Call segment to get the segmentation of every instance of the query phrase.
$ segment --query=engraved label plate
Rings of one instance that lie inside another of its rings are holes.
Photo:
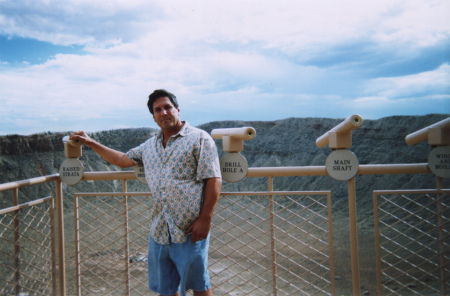
[[[74,158],[66,158],[61,165],[60,168],[59,172],[62,182],[68,185],[74,185],[78,183],[82,178],[84,172],[84,168],[82,164],[78,159]]]
[[[220,159],[220,163],[222,178],[226,181],[232,183],[240,181],[244,179],[247,173],[248,169],[248,163],[246,159],[241,154],[237,153],[229,153],[225,155]]]
[[[436,176],[444,178],[450,178],[450,146],[441,146],[433,149],[430,153],[428,157],[428,164],[430,169]]]
[[[143,164],[144,163],[137,163],[135,166],[135,173],[138,181],[143,184],[147,185],[148,184],[145,176],[145,170]]]
[[[343,149],[334,151],[327,157],[326,162],[326,167],[327,171],[332,178],[343,181],[345,180],[349,180],[356,175],[359,168],[359,162],[355,154],[349,150]]]

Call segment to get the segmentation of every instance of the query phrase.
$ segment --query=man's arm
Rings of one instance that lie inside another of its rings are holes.
[[[204,197],[203,204],[201,209],[199,218],[187,229],[186,233],[192,233],[191,240],[193,243],[200,240],[205,239],[208,235],[210,231],[212,217],[214,210],[219,198],[221,187],[222,179],[217,177],[213,178],[206,179],[204,187]]]
[[[80,132],[75,132],[70,135],[70,139],[79,139],[82,143],[91,148],[99,155],[108,162],[112,164],[116,165],[122,168],[130,167],[135,165],[134,161],[127,157],[125,153],[112,149],[101,144],[97,142],[91,138],[83,131],[78,131]]]

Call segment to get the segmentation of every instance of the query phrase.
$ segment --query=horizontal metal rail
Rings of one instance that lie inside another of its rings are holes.
[[[324,176],[328,175],[327,171],[325,166],[303,166],[299,167],[272,167],[250,168],[248,170],[247,177],[281,176]],[[358,175],[390,174],[421,174],[432,173],[427,163],[421,163],[419,164],[409,164],[365,165],[359,165]]]
[[[21,209],[35,205],[46,202],[53,199],[54,198],[50,196],[50,197],[43,198],[32,201],[15,206],[9,207],[4,209],[0,209],[0,215],[3,214],[11,212],[20,210]]]
[[[3,191],[15,189],[29,186],[59,180],[59,174],[55,174],[51,175],[48,175],[29,179],[18,181],[11,182],[0,184],[0,192]]]
[[[406,189],[404,190],[375,190],[374,189],[373,194],[377,195],[381,195],[386,194],[384,195],[399,194],[422,194],[433,193],[435,194],[443,192],[448,194],[449,192],[450,194],[450,190],[446,189]]]
[[[281,195],[302,195],[311,194],[315,195],[322,194],[327,194],[331,191],[323,190],[317,191],[262,191],[240,192],[221,192],[221,195],[236,196],[255,196],[272,194]],[[76,193],[76,196],[121,196],[127,195],[138,196],[151,196],[151,193],[145,192],[106,192],[94,193]]]
[[[301,166],[297,167],[257,167],[249,168],[246,177],[288,176],[327,176],[328,174],[325,166]],[[431,174],[432,172],[429,168],[427,163],[420,163],[418,164],[379,164],[359,165],[358,175],[394,174]],[[100,172],[84,172],[82,180],[86,181],[105,180],[132,180],[136,179],[135,171],[102,171]],[[0,191],[7,190],[0,186]],[[4,183],[5,186],[12,183]],[[10,187],[6,189],[11,189],[15,187]]]
[[[301,166],[297,167],[258,167],[248,168],[247,177],[285,176],[324,176],[328,175],[327,171],[325,166]],[[379,164],[359,165],[358,175],[391,174],[428,174],[433,173],[429,168],[427,163],[420,163],[418,164]],[[99,172],[84,172],[82,180],[87,181],[94,180],[132,180],[136,179],[136,175],[134,171],[101,171]],[[59,180],[59,174],[55,174],[19,181],[11,182],[0,184],[0,191],[4,191],[53,181]]]

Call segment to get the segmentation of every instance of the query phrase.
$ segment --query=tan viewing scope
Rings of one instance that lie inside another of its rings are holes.
[[[223,152],[238,152],[243,151],[243,140],[250,140],[254,139],[256,135],[256,130],[252,127],[242,127],[240,128],[231,128],[215,129],[211,131],[211,136],[215,139],[222,139],[223,143]]]
[[[428,140],[428,144],[438,146],[450,145],[450,117],[445,119],[406,136],[405,140],[407,144],[412,145],[416,144],[425,140]]]
[[[350,116],[338,125],[333,128],[318,138],[316,140],[316,145],[321,148],[327,145],[333,149],[340,149],[349,148],[352,146],[351,137],[351,131],[355,130],[361,126],[363,122],[362,117],[356,114],[351,116]]]
[[[64,150],[66,159],[67,158],[78,158],[82,156],[82,142],[79,140],[71,140],[70,141],[69,136],[65,136],[62,140],[64,144]]]

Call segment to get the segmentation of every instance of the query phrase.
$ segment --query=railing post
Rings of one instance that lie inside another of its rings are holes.
[[[76,295],[79,296],[81,295],[81,266],[80,268],[81,260],[80,255],[81,251],[79,232],[80,232],[79,219],[79,196],[75,195],[74,196],[74,217],[75,221],[74,225],[75,229],[75,261],[76,267],[75,265],[76,277]]]
[[[65,246],[64,223],[64,212],[63,193],[61,179],[56,180],[56,194],[57,216],[57,221],[58,227],[57,225],[58,235],[58,252],[59,274],[59,291],[60,296],[65,296],[66,291],[65,272]]]
[[[14,213],[14,254],[15,258],[14,262],[15,286],[15,294],[19,296],[21,288],[20,285],[20,256],[19,258],[20,252],[20,245],[19,241],[20,237],[20,231],[19,229],[20,225],[19,216],[20,210],[16,210]],[[13,205],[16,206],[19,204],[19,190],[20,189],[16,188],[13,191]]]
[[[278,292],[277,283],[277,276],[276,255],[275,237],[274,212],[274,204],[273,195],[271,194],[269,195],[270,211],[271,235],[271,242],[272,262],[273,284],[273,288],[274,296],[278,295],[277,290]],[[272,176],[268,176],[268,190],[269,192],[273,192],[273,178]]]
[[[443,202],[443,194],[439,192],[442,188],[443,178],[437,176],[437,187],[438,191],[436,201],[437,201],[437,220],[438,236],[439,258],[439,265],[440,269],[441,281],[442,295],[447,295],[449,291],[448,290],[446,278],[447,278],[446,269],[445,254],[446,250],[444,242],[445,234],[443,228],[444,223],[443,218],[443,210],[442,206]]]
[[[358,250],[357,227],[356,200],[356,190],[355,179],[354,177],[348,181],[348,195],[349,213],[350,239],[351,255],[352,277],[353,295],[360,295],[360,280],[359,265]]]
[[[379,296],[382,296],[382,280],[381,259],[380,234],[379,227],[378,203],[378,196],[374,191],[373,194],[373,203],[374,215],[373,213],[374,221],[374,225],[375,243],[376,263],[377,285],[377,291]]]
[[[126,295],[131,295],[130,275],[129,266],[129,235],[128,231],[129,227],[128,222],[128,196],[124,194],[123,196],[124,216],[124,238],[125,246],[124,250],[125,270],[125,279],[126,291]],[[122,183],[123,193],[127,193],[127,181],[122,179]]]
[[[336,287],[335,280],[336,282],[335,273],[335,265],[334,246],[333,237],[332,214],[331,197],[331,193],[330,191],[327,195],[328,218],[329,235],[330,253],[330,259],[331,263],[330,266],[330,271],[332,287],[332,295],[335,296],[336,294]]]
[[[52,274],[52,291],[53,291],[52,295],[56,296],[57,294],[57,289],[56,268],[56,248],[55,241],[56,237],[55,232],[55,225],[54,204],[54,199],[50,200],[51,205],[50,209],[51,241],[51,254]]]

